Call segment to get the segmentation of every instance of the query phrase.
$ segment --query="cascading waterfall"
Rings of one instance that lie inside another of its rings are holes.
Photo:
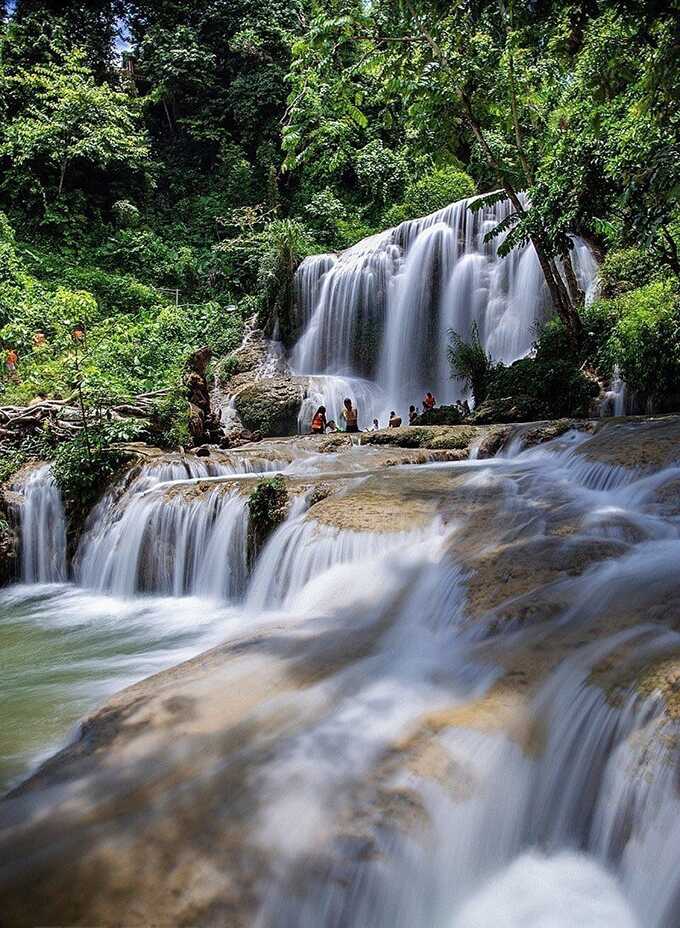
[[[31,471],[23,483],[14,487],[23,497],[20,519],[21,529],[22,578],[25,583],[47,583],[62,582],[67,578],[66,557],[66,521],[60,494],[49,465],[43,465]]]
[[[76,574],[80,583],[87,588],[128,596],[143,591],[178,596],[190,594],[226,599],[239,598],[245,590],[246,568],[247,498],[236,489],[225,489],[218,481],[210,491],[193,494],[192,483],[198,480],[274,469],[275,464],[266,460],[243,457],[237,466],[207,462],[199,458],[145,466],[118,500],[116,490],[105,497],[92,513],[76,559]]]
[[[433,214],[369,238],[337,256],[323,255],[304,260],[296,275],[298,325],[301,335],[291,354],[291,366],[299,375],[312,375],[309,406],[324,404],[335,419],[339,411],[337,398],[347,394],[358,402],[363,425],[367,427],[374,416],[383,420],[392,407],[404,414],[410,403],[419,404],[426,390],[433,390],[439,402],[453,402],[463,396],[460,385],[451,380],[446,352],[449,328],[466,337],[475,323],[482,343],[494,359],[509,363],[527,354],[536,336],[536,325],[548,317],[549,295],[533,246],[516,249],[503,259],[497,255],[501,237],[485,242],[486,234],[509,215],[512,207],[508,201],[473,212],[465,199]],[[578,282],[587,293],[592,290],[597,265],[585,242],[575,238],[573,256]]]
[[[323,577],[330,569],[339,565],[366,561],[377,549],[384,553],[415,544],[428,537],[435,538],[441,534],[441,528],[436,522],[426,529],[403,532],[379,532],[343,530],[307,519],[305,515],[306,499],[301,496],[293,505],[287,519],[277,530],[258,559],[248,589],[247,607],[254,611],[278,607],[290,607],[294,603],[301,607],[298,597],[301,591],[316,578]]]

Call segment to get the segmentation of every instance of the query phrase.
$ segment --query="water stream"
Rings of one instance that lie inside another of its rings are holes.
[[[105,792],[85,774],[77,787],[87,812],[60,787],[28,794],[35,837],[0,828],[0,887],[22,886],[23,874],[54,866],[66,852],[84,875],[93,852],[89,824],[100,808],[97,841],[149,877],[131,890],[142,906],[153,872],[158,834],[173,820],[180,847],[187,816],[205,834],[186,866],[198,897],[223,893],[223,881],[205,883],[208,861],[229,876],[257,928],[433,927],[438,928],[670,928],[679,923],[680,798],[676,789],[678,728],[653,693],[635,689],[635,667],[680,650],[673,618],[679,598],[680,521],[672,501],[680,467],[640,473],[583,456],[586,435],[570,433],[551,444],[526,451],[515,445],[494,460],[384,468],[369,448],[321,456],[302,445],[275,463],[244,454],[218,466],[195,460],[146,465],[95,509],[80,546],[74,582],[35,564],[63,564],[54,515],[59,510],[48,471],[37,471],[26,492],[25,538],[46,518],[54,548],[24,560],[25,582],[0,594],[0,629],[5,687],[0,768],[7,784],[72,734],[76,720],[123,686],[222,642],[252,642],[239,656],[182,690],[178,699],[204,706],[171,743],[141,742],[132,758],[107,759]],[[250,571],[245,556],[248,511],[238,481],[275,468],[302,479],[344,472],[347,516],[365,504],[386,513],[437,499],[438,515],[389,532],[389,524],[337,527],[311,519],[309,490],[302,491]],[[471,621],[477,588],[468,561],[487,547],[510,559],[507,596]],[[248,699],[235,744],[213,718]],[[138,801],[128,793],[137,762],[157,790]],[[512,577],[526,562],[537,573],[531,593],[512,593]],[[224,924],[220,907],[195,915],[197,924]],[[39,838],[42,821],[59,825],[60,842]],[[21,795],[8,804],[10,821],[22,816]],[[565,564],[581,557],[587,566],[555,574]]]

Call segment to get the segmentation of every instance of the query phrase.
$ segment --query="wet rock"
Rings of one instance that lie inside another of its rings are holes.
[[[211,453],[210,445],[203,445],[195,449],[195,454],[199,457],[209,457]]]
[[[361,433],[360,444],[385,445],[392,445],[404,448],[417,448],[447,450],[461,450],[468,449],[470,445],[482,432],[468,426],[460,425],[456,426],[406,426]]]
[[[680,416],[664,416],[656,418],[644,420],[632,418],[625,420],[603,419],[594,424],[594,436],[579,447],[577,452],[590,459],[616,466],[623,466],[643,470],[667,466],[678,459],[680,446]]]
[[[17,494],[7,491],[0,490],[0,587],[17,579],[20,574],[18,516],[22,498]]]
[[[251,432],[257,432],[266,437],[278,437],[296,434],[298,418],[303,398],[303,389],[300,383],[290,378],[281,377],[257,381],[244,388],[235,397],[236,410],[244,427]]]
[[[479,459],[487,459],[495,456],[505,445],[509,439],[512,431],[509,427],[494,429],[488,432],[481,441],[478,447],[477,455]]]

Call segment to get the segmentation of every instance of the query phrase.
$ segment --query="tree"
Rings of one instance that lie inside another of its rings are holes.
[[[673,14],[661,7],[655,12],[633,0],[625,5],[604,0],[597,5],[550,2],[520,4],[513,0],[376,0],[368,6],[349,0],[325,0],[317,9],[304,45],[291,70],[292,91],[284,142],[287,164],[293,168],[319,157],[333,127],[371,125],[375,100],[380,102],[381,119],[392,114],[387,101],[397,98],[403,114],[398,123],[402,135],[430,145],[427,135],[435,126],[441,148],[466,162],[482,186],[498,186],[501,192],[478,202],[480,207],[502,197],[511,200],[512,212],[489,236],[502,236],[500,254],[532,241],[557,313],[575,346],[583,332],[579,312],[584,300],[571,261],[574,233],[596,237],[603,218],[612,210],[623,218],[622,226],[655,239],[670,263],[677,260],[677,244],[669,224],[677,209],[677,98],[678,68],[673,66]]]
[[[72,50],[64,55],[61,66],[45,65],[2,75],[3,88],[8,100],[8,118],[0,133],[0,154],[7,166],[3,189],[14,194],[33,188],[37,179],[44,203],[62,196],[69,177],[73,175],[75,185],[92,173],[106,176],[115,171],[128,175],[149,176],[149,147],[146,135],[140,124],[140,104],[134,98],[105,84],[97,85],[81,50]]]

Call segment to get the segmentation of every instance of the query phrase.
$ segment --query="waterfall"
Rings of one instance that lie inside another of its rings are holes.
[[[202,479],[275,469],[273,462],[243,456],[235,465],[213,463],[199,458],[145,465],[123,492],[117,487],[101,501],[90,517],[76,559],[76,577],[84,587],[129,596],[139,592],[151,592],[177,596],[191,594],[229,600],[243,596],[247,577],[246,544],[248,517],[247,496],[218,482],[197,492],[193,483]]]
[[[313,375],[306,417],[314,404],[327,406],[335,417],[339,396],[348,395],[358,403],[362,427],[367,427],[375,416],[383,421],[392,408],[405,415],[410,403],[419,404],[426,390],[432,390],[440,403],[452,403],[464,395],[458,382],[451,380],[446,352],[449,328],[467,338],[474,322],[478,326],[481,342],[494,359],[509,363],[527,354],[536,338],[536,327],[549,316],[549,294],[532,244],[515,250],[505,257],[497,255],[502,236],[486,243],[485,235],[512,212],[509,200],[472,212],[466,199],[431,215],[369,238],[338,255],[318,255],[304,260],[296,275],[297,320],[300,336],[291,353],[291,366],[299,375]],[[573,256],[578,281],[590,299],[597,265],[585,242],[575,238]],[[306,428],[310,419],[301,416],[301,424]]]
[[[307,502],[301,496],[293,505],[287,519],[275,532],[258,559],[248,589],[247,607],[254,611],[277,607],[290,607],[293,602],[300,607],[298,596],[305,587],[338,565],[365,562],[378,550],[383,554],[421,542],[426,537],[438,538],[442,531],[436,522],[425,531],[417,530],[406,532],[380,532],[343,530],[319,523],[307,517],[304,511]]]
[[[66,522],[60,494],[49,465],[43,465],[31,471],[23,483],[12,487],[24,497],[20,512],[22,568],[22,580],[27,583],[46,583],[63,582],[67,577],[66,556]]]
[[[622,378],[620,373],[619,364],[614,366],[609,390],[606,391],[600,405],[600,416],[624,416],[626,413],[627,400],[626,393],[626,383]]]

